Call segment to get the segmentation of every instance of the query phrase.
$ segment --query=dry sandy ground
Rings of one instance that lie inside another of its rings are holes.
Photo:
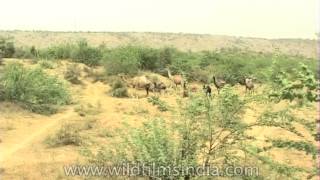
[[[76,163],[85,162],[85,158],[80,153],[82,146],[66,146],[51,148],[44,142],[46,138],[56,132],[64,123],[73,123],[82,125],[91,119],[95,119],[93,128],[81,131],[81,134],[88,142],[87,146],[90,146],[92,142],[108,144],[112,137],[106,137],[105,133],[110,132],[116,135],[118,129],[122,127],[122,121],[125,121],[134,126],[138,126],[142,122],[151,118],[160,116],[170,120],[173,119],[171,112],[161,112],[155,107],[148,103],[146,98],[114,98],[107,94],[110,87],[104,83],[98,82],[93,83],[91,79],[84,76],[81,78],[83,85],[70,85],[73,96],[74,104],[63,107],[59,113],[49,116],[45,116],[32,113],[26,111],[14,104],[6,102],[0,103],[0,155],[1,179],[68,179],[64,175],[63,166]],[[299,151],[279,149],[274,149],[265,154],[280,162],[296,166],[309,169],[313,167],[314,163],[311,156]],[[250,131],[249,134],[254,136],[259,140],[253,144],[260,146],[265,145],[264,139],[273,137],[294,140],[299,140],[302,138],[279,128],[261,127],[257,127]],[[261,104],[251,104],[245,115],[245,121],[250,122],[254,122],[257,118],[265,109],[265,105]],[[297,116],[300,116],[312,121],[318,116],[314,106],[296,111]],[[162,99],[172,106],[176,106],[176,97],[181,96],[171,91],[167,95],[162,95]],[[310,141],[316,143],[308,131],[303,127],[297,125],[298,130]],[[63,61],[57,69],[47,71],[51,74],[60,74],[68,63]],[[80,116],[77,110],[81,105],[89,111],[85,117]],[[138,91],[130,89],[131,94],[135,93],[140,96],[144,96],[144,91]],[[275,106],[276,110],[286,107],[287,103],[280,103]],[[244,90],[243,87],[236,87],[237,92],[243,94]],[[24,61],[25,66],[36,66],[27,61]]]

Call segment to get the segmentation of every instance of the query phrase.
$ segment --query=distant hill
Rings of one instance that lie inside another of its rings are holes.
[[[103,43],[108,47],[115,47],[128,44],[143,45],[157,48],[166,46],[175,47],[183,51],[188,51],[217,50],[223,48],[232,48],[232,47],[254,51],[267,53],[269,52],[273,52],[278,49],[282,53],[290,55],[299,55],[311,58],[317,58],[317,40],[297,39],[274,39],[252,38],[228,36],[214,35],[192,34],[172,33],[124,32],[60,32],[38,31],[0,31],[0,36],[9,37],[13,37],[15,42],[16,46],[31,46],[33,45],[39,48],[47,47],[51,45],[69,42],[74,42],[80,39],[86,39],[91,45],[99,45]]]

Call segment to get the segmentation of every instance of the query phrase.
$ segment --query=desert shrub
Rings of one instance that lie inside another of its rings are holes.
[[[311,154],[315,160],[317,153],[317,147],[312,144],[313,143],[302,141],[293,141],[277,139],[275,140],[270,140],[272,144],[272,147],[283,148],[291,149],[295,149],[300,151],[304,151],[307,154]]]
[[[48,69],[53,69],[54,67],[54,66],[53,62],[52,62],[48,60],[39,60],[38,63],[39,64],[41,68]]]
[[[103,59],[105,66],[106,71],[108,75],[116,75],[122,73],[126,74],[133,75],[137,74],[139,69],[140,64],[139,59],[140,61],[140,56],[139,51],[135,48],[131,46],[125,46],[127,47],[122,47],[112,50],[106,52],[103,58]]]
[[[113,75],[121,73],[132,75],[136,74],[140,70],[149,70],[154,71],[158,70],[163,69],[167,66],[170,65],[173,60],[174,54],[177,50],[170,48],[156,49],[147,47],[137,46],[133,46],[129,45],[129,46],[120,47],[107,50],[103,58],[106,66],[106,69],[109,75]]]
[[[95,69],[88,67],[84,67],[83,70],[86,74],[85,77],[88,77],[93,79],[93,82],[98,82],[98,81],[106,83],[109,77],[105,72],[100,71],[96,71]]]
[[[178,51],[177,50],[173,48],[166,47],[161,49],[160,50],[159,57],[159,61],[160,67],[166,67],[172,63],[174,54]]]
[[[161,100],[158,96],[152,96],[148,98],[148,102],[153,104],[153,105],[157,106],[157,108],[161,111],[168,111],[169,109],[169,107],[166,102]]]
[[[208,83],[210,82],[210,78],[212,78],[211,75],[210,71],[201,69],[198,67],[194,67],[196,68],[193,68],[189,75],[189,79],[192,81],[196,81],[204,83]]]
[[[277,68],[276,64],[272,67],[273,75],[271,80],[272,84],[272,89],[269,95],[274,100],[280,101],[281,100],[291,100],[289,101],[298,100],[301,104],[304,102],[315,102],[317,98],[316,89],[318,85],[317,84],[314,73],[304,64],[301,63],[299,68],[297,70],[296,68],[292,70],[295,73],[290,74],[280,70]]]
[[[189,80],[190,76],[185,72],[189,72],[195,67],[199,64],[198,59],[199,57],[197,53],[187,52],[183,52],[177,51],[173,54],[171,66],[169,66],[171,71],[173,72],[173,74],[179,73],[180,74],[186,73],[186,78],[188,78]]]
[[[71,58],[72,49],[73,50],[75,49],[74,45],[70,44],[59,44],[61,45],[57,45],[49,47],[45,49],[41,49],[37,51],[37,55],[39,58],[46,59],[67,59]],[[30,52],[32,50],[31,48]]]
[[[110,90],[111,96],[116,97],[128,97],[128,92],[126,84],[121,80],[117,79],[112,85],[111,92]]]
[[[179,149],[179,144],[175,141],[174,136],[172,130],[163,119],[157,118],[149,121],[143,124],[141,128],[135,128],[128,126],[125,134],[123,134],[124,139],[117,145],[115,145],[116,149],[112,150],[106,147],[102,149],[95,155],[88,153],[91,162],[95,164],[104,164],[107,162],[111,161],[116,164],[126,162],[139,163],[143,163],[146,167],[152,165],[156,169],[151,169],[150,174],[144,174],[144,176],[157,177],[161,177],[161,179],[167,179],[174,176],[170,176],[169,172],[158,173],[162,175],[157,176],[157,171],[152,171],[161,167],[172,167],[179,164],[178,158],[180,154]],[[173,179],[180,179],[178,178],[170,178]],[[130,155],[132,151],[132,156]]]
[[[36,48],[34,47],[36,46],[31,46],[30,51],[31,54],[35,57],[39,56],[38,55],[38,52]]]
[[[49,47],[50,48],[41,49],[37,51],[37,55],[39,58],[46,59],[70,59],[76,62],[83,63],[90,66],[94,66],[99,65],[100,61],[102,57],[102,53],[100,49],[98,48],[92,47],[88,45],[87,41],[83,40],[82,40],[75,44],[62,44]]]
[[[32,69],[28,69],[19,64],[14,63],[8,65],[5,67],[3,76],[0,82],[4,87],[4,96],[6,100],[18,102],[24,107],[34,112],[42,114],[51,114],[55,112],[58,106],[66,104],[70,101],[70,95],[67,89],[63,83],[59,81],[57,77],[50,76],[45,73],[41,68]]]
[[[140,54],[140,64],[140,68],[144,70],[152,70],[152,71],[156,69],[160,68],[160,60],[159,62],[160,55],[159,50],[154,49],[150,48],[141,48],[143,47],[139,48]]]
[[[81,70],[77,64],[70,64],[72,65],[68,65],[65,73],[64,76],[65,79],[74,84],[81,84],[81,80],[80,82],[79,78],[81,74]]]
[[[3,101],[5,98],[5,92],[4,88],[2,84],[0,84],[0,101]]]
[[[14,58],[30,59],[37,57],[37,55],[35,51],[34,53],[36,54],[33,54],[31,50],[33,49],[29,49],[24,47],[18,47],[16,48],[15,49],[15,53],[13,55]]]
[[[74,111],[78,113],[80,116],[95,115],[99,114],[101,111],[101,104],[99,103],[95,104],[97,105],[88,104],[84,105],[82,104],[76,107],[75,107]]]
[[[266,83],[270,82],[270,76],[273,76],[277,73],[269,71],[270,66],[272,66],[273,59],[277,59],[278,64],[278,68],[280,68],[285,72],[292,74],[294,73],[293,70],[298,67],[300,62],[303,61],[310,68],[315,72],[315,68],[314,67],[316,62],[317,61],[301,57],[291,56],[280,54],[267,54],[259,53],[237,49],[224,49],[218,52],[202,52],[201,58],[199,62],[199,65],[201,69],[212,72],[211,74],[219,77],[223,77],[229,84],[233,85],[243,80],[244,77],[255,77],[257,81]]]
[[[96,118],[86,118],[84,123],[82,127],[81,126],[81,130],[89,130],[94,128],[96,124],[97,120]]]
[[[294,120],[288,116],[281,117],[272,110],[271,114],[258,118],[258,122],[247,123],[243,122],[244,114],[247,108],[247,103],[254,102],[250,98],[237,95],[231,86],[226,86],[216,98],[209,98],[199,95],[191,96],[187,99],[178,100],[179,114],[174,117],[174,121],[161,119],[158,118],[147,121],[140,126],[132,128],[129,124],[122,132],[120,141],[114,141],[112,148],[103,146],[97,153],[87,153],[91,162],[99,164],[117,164],[125,162],[143,164],[147,166],[151,165],[156,168],[161,166],[182,168],[189,167],[209,167],[213,165],[221,169],[232,166],[251,167],[255,167],[257,171],[250,174],[242,174],[240,179],[261,179],[265,178],[276,179],[279,177],[282,179],[293,179],[300,173],[309,174],[310,170],[305,168],[296,167],[291,164],[276,161],[262,153],[263,149],[252,145],[252,141],[256,139],[245,132],[257,126],[264,126],[279,127],[290,132],[293,132],[292,128]],[[272,147],[291,149],[296,149],[313,155],[316,154],[316,147],[310,142],[304,140],[299,142],[279,141],[272,141]],[[181,173],[174,174],[154,172],[149,176],[153,178],[170,179],[192,179],[194,171],[183,171],[186,169],[179,169]],[[270,119],[277,119],[278,123],[270,121]],[[259,170],[263,168],[263,172]]]
[[[5,58],[9,58],[13,57],[13,55],[15,52],[15,47],[13,41],[11,39],[7,38],[0,37],[0,56],[4,57]]]
[[[80,135],[79,132],[79,127],[74,124],[65,124],[61,126],[61,127],[53,136],[49,136],[45,141],[50,147],[55,147],[67,145],[74,145],[78,146],[82,144],[82,140]]]
[[[95,66],[100,64],[100,61],[102,57],[102,52],[97,48],[92,47],[88,45],[87,41],[83,40],[81,41],[79,41],[76,46],[75,49],[72,50],[71,57],[75,62],[78,62],[83,63],[89,66]]]

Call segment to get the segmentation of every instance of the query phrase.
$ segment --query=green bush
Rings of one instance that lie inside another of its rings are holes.
[[[82,40],[75,44],[62,44],[54,46],[48,47],[50,48],[43,49],[36,51],[37,54],[39,58],[46,59],[70,59],[76,62],[83,63],[90,66],[95,66],[100,64],[100,61],[102,57],[102,53],[100,49],[98,48],[92,47],[88,45],[87,41],[83,40]]]
[[[271,140],[273,148],[274,147],[282,148],[295,149],[301,151],[305,151],[306,154],[312,154],[312,155],[315,160],[317,153],[317,147],[312,144],[313,143],[303,141],[299,141],[295,142],[296,141],[291,141],[285,140],[278,139],[274,140]]]
[[[5,91],[3,85],[0,84],[0,101],[3,101],[5,98]]]
[[[148,102],[153,104],[153,105],[157,106],[160,111],[168,111],[169,109],[169,107],[166,102],[161,100],[159,97],[155,96],[152,96],[148,98]]]
[[[5,67],[3,76],[1,79],[0,84],[2,84],[4,88],[4,97],[6,100],[18,102],[24,107],[34,112],[42,114],[51,114],[56,112],[58,106],[67,104],[70,100],[70,95],[64,84],[55,77],[50,76],[43,72],[41,68],[32,69],[28,69],[19,64],[14,63],[8,65]]]
[[[315,72],[316,62],[317,61],[301,57],[284,55],[280,54],[267,54],[259,53],[237,49],[224,49],[219,52],[203,52],[199,61],[199,66],[202,70],[213,72],[210,74],[220,77],[224,77],[227,83],[233,85],[242,81],[244,77],[255,77],[258,82],[262,82],[266,83],[270,82],[270,78],[273,79],[276,72],[270,72],[270,68],[272,65],[274,59],[276,59],[278,63],[278,68],[287,73],[294,74],[294,69],[298,67],[300,62],[302,61]]]
[[[82,144],[82,140],[79,133],[79,127],[73,124],[65,124],[52,136],[47,138],[45,141],[49,146],[54,147],[68,145],[74,145],[78,146]]]
[[[159,50],[154,49],[150,48],[140,48],[140,68],[144,70],[151,70],[153,71],[160,68],[160,63],[159,58],[160,60],[160,55]]]
[[[33,59],[33,58],[37,57],[36,54],[32,54],[32,53],[31,49],[26,48],[22,47],[17,47],[15,50],[15,52],[13,56],[15,58],[29,59]]]
[[[0,56],[5,58],[9,58],[13,57],[14,52],[15,54],[15,49],[14,44],[11,39],[0,37]]]
[[[77,45],[71,54],[71,58],[76,62],[84,63],[85,64],[89,66],[95,66],[100,64],[100,61],[102,57],[102,53],[98,48],[90,47],[87,43],[87,42],[83,40],[84,41],[79,41]]]
[[[126,46],[128,47],[122,47],[112,50],[107,51],[104,56],[103,60],[105,64],[105,68],[108,75],[116,75],[122,73],[126,74],[133,75],[137,74],[139,69],[140,63],[140,56],[139,51],[135,48],[131,46]]]
[[[315,102],[317,98],[317,94],[316,92],[317,88],[317,84],[316,77],[306,64],[301,63],[299,69],[295,69],[291,70],[295,73],[290,74],[278,69],[276,64],[276,62],[272,68],[272,73],[275,77],[270,80],[272,84],[272,89],[269,95],[274,100],[280,101],[281,100],[291,100],[289,101],[297,100],[301,105],[305,102]]]
[[[112,84],[112,88],[110,92],[111,94],[111,96],[116,97],[128,97],[128,91],[125,83],[122,81],[118,79],[119,80],[117,80]]]
[[[42,50],[37,51],[37,55],[39,58],[46,59],[67,59],[71,58],[72,49],[73,50],[75,49],[74,45],[68,44],[61,44],[59,45],[54,46],[44,49],[40,49]],[[30,52],[32,50],[31,48]]]

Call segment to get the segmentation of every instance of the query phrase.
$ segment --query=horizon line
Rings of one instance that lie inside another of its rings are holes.
[[[307,40],[316,41],[320,39],[320,33],[314,33],[317,34],[315,38],[292,37],[288,37],[280,38],[282,37],[277,38],[259,37],[250,36],[232,35],[220,34],[200,33],[180,32],[170,32],[150,31],[102,31],[82,30],[33,30],[13,29],[0,29],[0,32],[27,32],[40,32],[59,33],[143,33],[166,34],[185,35],[194,35],[213,36],[223,36],[230,37],[254,39],[258,39],[275,40]]]

